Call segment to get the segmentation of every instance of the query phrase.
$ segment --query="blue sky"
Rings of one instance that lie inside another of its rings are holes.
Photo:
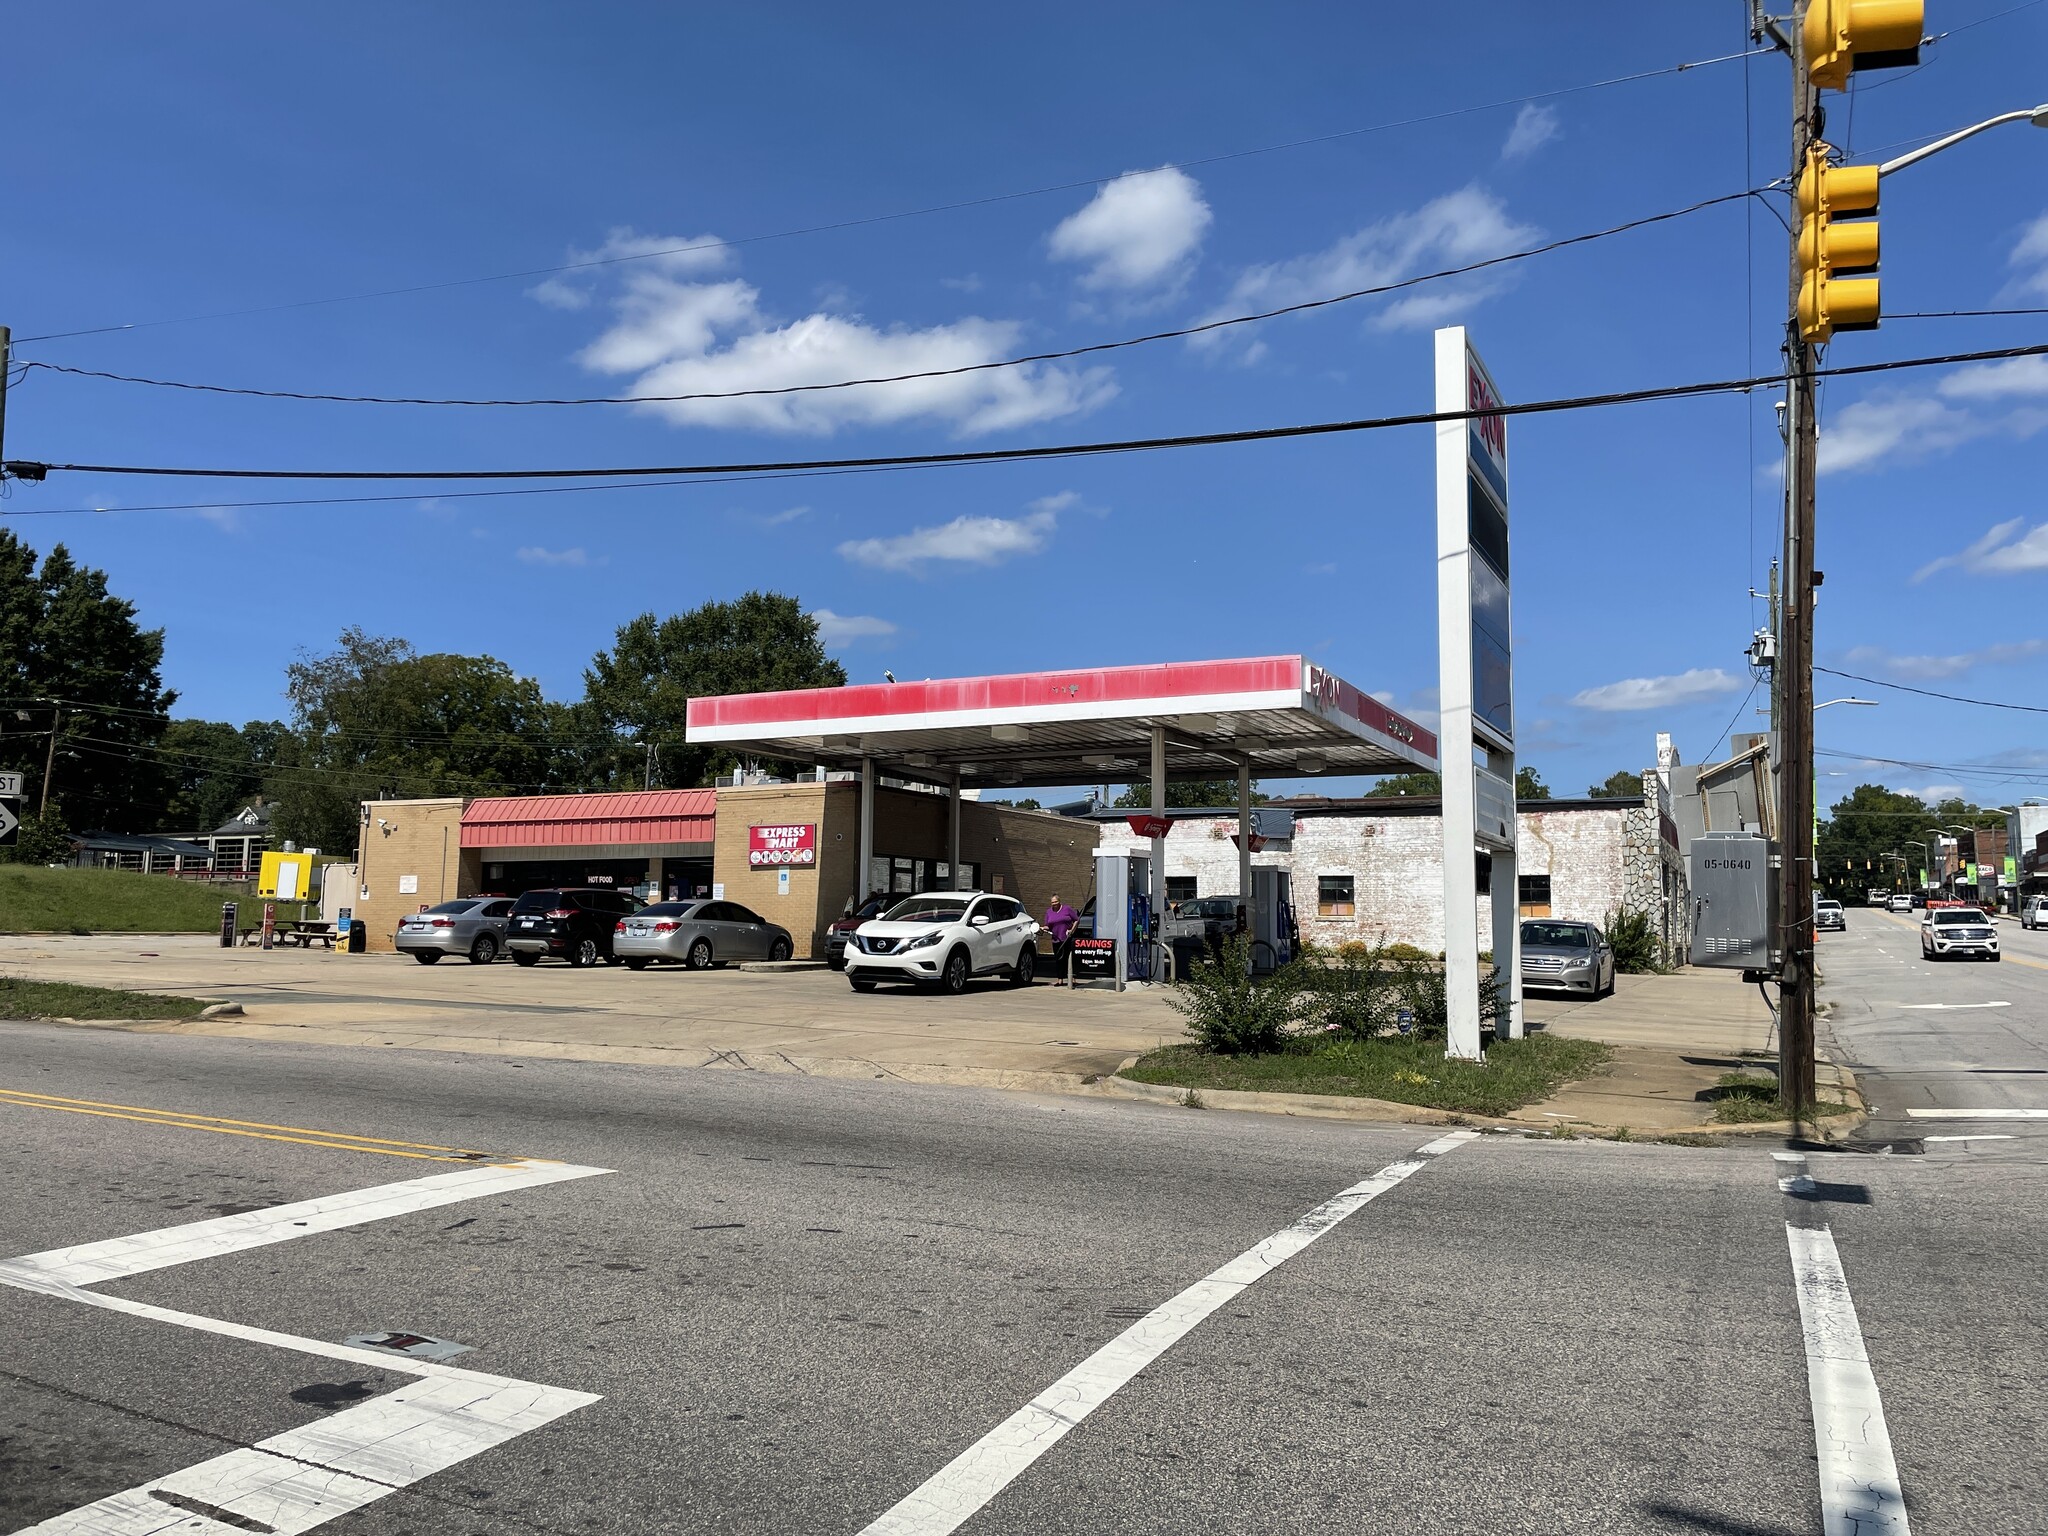
[[[0,315],[18,336],[145,321],[123,332],[17,344],[17,357],[168,378],[323,392],[511,397],[734,389],[930,368],[1087,344],[1427,271],[1759,185],[1784,169],[1787,67],[1771,56],[1471,112],[1456,110],[1744,50],[1742,4],[1552,8],[1502,3],[1459,8],[1165,5],[1039,8],[1029,24],[974,8],[491,4],[34,8],[11,19],[13,152],[0,172]],[[918,676],[1299,651],[1428,720],[1435,689],[1431,436],[1415,430],[1060,463],[303,509],[15,514],[262,495],[245,484],[68,476],[16,487],[1,513],[39,549],[61,538],[165,629],[179,712],[233,719],[280,715],[283,664],[349,625],[503,659],[564,698],[619,622],[768,585],[821,612],[851,675]],[[1739,203],[1505,269],[1227,333],[941,383],[684,407],[480,410],[239,400],[36,374],[9,399],[8,456],[83,462],[395,468],[748,461],[1123,438],[1428,409],[1431,326],[1465,322],[1511,401],[1767,372],[1782,323],[1785,235],[1764,207]],[[1698,762],[1728,729],[1762,728],[1742,660],[1777,531],[1769,394],[1520,419],[1511,425],[1520,752],[1561,792],[1649,762],[1660,729]],[[2048,363],[1833,384],[1824,401],[1819,659],[1844,670],[1993,699],[2048,702],[2048,524],[2038,468]],[[2048,138],[2019,125],[1886,181],[1883,280],[1891,311],[2048,305]],[[2048,789],[2042,720],[1821,679],[1822,697],[1859,690],[1883,705],[1821,715],[1825,802],[1864,777],[1998,802]],[[2048,7],[1933,2],[1926,65],[1831,100],[1833,141],[1873,154],[2039,100]],[[1897,320],[1831,348],[1834,363],[2022,344],[2045,334],[2039,317]],[[739,242],[568,273],[209,319],[187,319],[712,241]],[[1068,190],[811,233],[790,232],[1075,182]],[[1444,113],[1431,121],[1231,159],[1233,152]],[[1974,769],[1860,768],[1857,755]]]

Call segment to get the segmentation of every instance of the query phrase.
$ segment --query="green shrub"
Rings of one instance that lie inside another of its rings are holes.
[[[1614,953],[1617,973],[1632,975],[1661,973],[1666,969],[1660,936],[1648,913],[1625,905],[1608,915],[1606,933]]]
[[[1339,946],[1333,957],[1321,957],[1302,967],[1300,1011],[1305,1028],[1317,1034],[1368,1040],[1393,1027],[1396,990],[1393,972],[1380,951],[1355,941]]]
[[[1395,967],[1392,980],[1398,1007],[1411,1010],[1410,1034],[1416,1039],[1440,1041],[1448,1037],[1448,1012],[1446,974],[1443,967],[1420,960],[1404,960]],[[1479,981],[1479,1009],[1481,1030],[1488,1028],[1498,1016],[1500,999],[1496,975],[1491,969],[1482,969]]]
[[[1212,963],[1194,969],[1173,991],[1168,1001],[1186,1018],[1188,1032],[1205,1051],[1222,1055],[1269,1053],[1282,1049],[1294,1028],[1297,1000],[1302,989],[1303,967],[1297,962],[1279,968],[1270,976],[1256,979],[1252,974],[1249,943],[1240,935],[1227,939]]]
[[[1389,961],[1418,961],[1428,959],[1428,955],[1416,946],[1403,942],[1385,946],[1379,953]]]

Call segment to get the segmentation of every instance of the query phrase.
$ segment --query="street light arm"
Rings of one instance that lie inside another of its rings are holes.
[[[2002,114],[1951,134],[1905,155],[1879,165],[1878,176],[1883,178],[1932,156],[1984,131],[2012,122],[2029,120],[2039,126],[2048,126],[2048,103],[2034,108]]]

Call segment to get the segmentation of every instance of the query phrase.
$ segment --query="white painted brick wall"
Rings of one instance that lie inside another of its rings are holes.
[[[1272,844],[1252,858],[1254,865],[1289,869],[1296,911],[1307,937],[1318,943],[1408,943],[1434,954],[1444,948],[1440,819],[1434,815],[1297,814],[1292,842]],[[1620,903],[1624,887],[1626,808],[1593,810],[1526,810],[1518,816],[1519,873],[1551,876],[1553,915],[1601,922]],[[1196,877],[1198,896],[1239,894],[1235,814],[1221,816],[1179,819],[1166,842],[1166,875]],[[1315,915],[1319,875],[1352,875],[1356,910],[1351,918],[1325,919]],[[1146,846],[1122,821],[1101,823],[1099,845],[1114,849]],[[1478,907],[1480,934],[1490,934],[1491,903],[1482,886]]]

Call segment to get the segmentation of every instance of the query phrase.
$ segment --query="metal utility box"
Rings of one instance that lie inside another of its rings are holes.
[[[1093,935],[1096,939],[1115,941],[1115,981],[1119,990],[1132,981],[1151,980],[1152,953],[1149,893],[1150,855],[1146,850],[1099,850],[1095,855],[1095,907]]]
[[[1705,832],[1693,838],[1689,851],[1689,880],[1695,908],[1689,962],[1695,966],[1756,970],[1768,968],[1772,961],[1776,888],[1769,840],[1755,832]]]

